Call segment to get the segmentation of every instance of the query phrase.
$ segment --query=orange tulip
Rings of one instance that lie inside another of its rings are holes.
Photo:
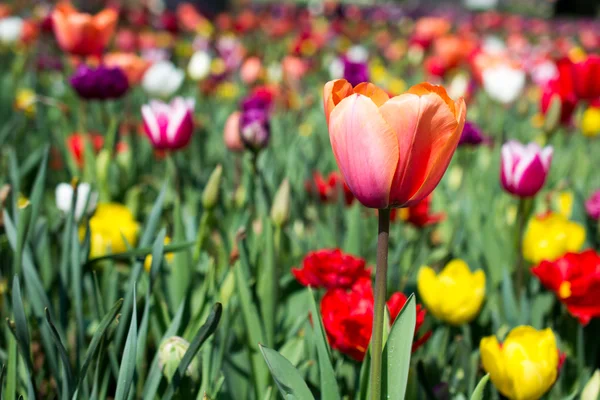
[[[106,9],[93,16],[89,14],[78,12],[74,7],[67,3],[61,3],[57,5],[52,13],[52,17],[56,39],[63,50],[69,53],[80,56],[97,55],[101,54],[111,38],[116,27],[118,16],[117,12],[113,9]]]
[[[151,64],[147,61],[133,53],[109,53],[104,58],[104,63],[110,67],[119,67],[124,71],[131,86],[140,82],[145,72]]]
[[[371,83],[362,83],[354,87],[344,79],[327,82],[324,88],[324,106],[333,152],[344,179],[355,196],[364,205],[372,208],[407,207],[416,204],[429,195],[438,184],[446,170],[460,138],[466,118],[466,106],[463,98],[453,101],[442,87],[424,83],[412,87],[404,94],[390,98],[386,92]]]

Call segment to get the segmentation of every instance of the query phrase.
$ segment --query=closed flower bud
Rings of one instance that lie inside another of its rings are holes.
[[[483,367],[500,393],[511,400],[532,400],[541,398],[551,387],[556,380],[558,374],[559,356],[555,337],[551,329],[537,330],[530,326],[518,326],[509,333],[503,343],[499,343],[495,336],[484,337],[480,343],[480,350]]]
[[[224,128],[224,133],[223,133],[225,145],[226,145],[227,149],[233,152],[239,152],[244,151],[245,147],[240,134],[240,127],[241,111],[234,111],[227,119]]]
[[[77,196],[75,206],[75,219],[80,220],[83,215],[87,213],[91,213],[96,207],[98,199],[98,193],[91,190],[91,187],[89,183],[80,183],[77,187]],[[73,184],[65,183],[61,183],[57,185],[55,193],[56,199],[56,205],[59,210],[66,214],[71,212],[74,190]]]
[[[96,175],[98,180],[102,182],[106,182],[108,178],[109,170],[112,160],[110,150],[106,149],[102,149],[98,154],[96,158]]]
[[[165,377],[170,381],[172,378],[189,346],[189,343],[184,339],[178,336],[172,336],[162,342],[159,348],[158,363]],[[185,374],[193,379],[197,379],[198,363],[197,359],[193,358],[187,369]]]
[[[205,209],[213,209],[216,205],[219,199],[220,188],[222,175],[222,166],[218,164],[211,174],[202,194],[202,204]]]
[[[501,155],[501,181],[502,185],[507,192],[519,197],[531,197],[538,193],[544,184],[549,171],[552,158],[553,151],[552,147],[548,146],[542,149],[535,143],[524,145],[516,141],[510,141],[502,146]]]
[[[189,143],[194,129],[193,113],[194,105],[194,100],[190,98],[186,99],[181,97],[177,97],[169,104],[156,100],[151,101],[149,104],[142,106],[143,125],[146,134],[155,148],[161,150],[176,150],[184,147]]]
[[[485,297],[485,284],[486,278],[482,269],[471,273],[468,265],[462,260],[456,259],[449,262],[438,275],[431,267],[422,267],[419,272],[417,278],[418,291],[426,307],[434,316],[443,321],[456,326],[472,321],[479,313]]]
[[[545,115],[544,123],[543,128],[545,133],[550,133],[554,132],[559,125],[561,121],[561,114],[562,102],[560,96],[556,94],[553,94],[550,99],[549,105]]]
[[[276,226],[281,227],[286,224],[289,219],[290,213],[290,205],[291,201],[290,196],[290,185],[288,179],[285,179],[281,184],[275,195],[274,200],[272,206],[270,215],[273,222]]]

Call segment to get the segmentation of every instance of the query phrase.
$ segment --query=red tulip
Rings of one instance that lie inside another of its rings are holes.
[[[555,261],[543,261],[530,271],[538,277],[543,285],[554,292],[563,304],[565,304],[570,314],[577,318],[582,325],[587,325],[592,318],[600,316],[600,281],[600,255],[591,249],[580,253],[568,253]]]
[[[589,100],[593,100],[600,97],[600,55],[589,55],[584,61],[573,64],[573,72],[574,90],[576,94],[580,99]]]
[[[73,157],[78,167],[82,167],[84,162],[85,146],[85,141],[90,139],[92,148],[95,153],[99,152],[102,148],[104,144],[104,138],[102,135],[95,133],[86,134],[74,133],[67,138],[66,142],[67,148]]]
[[[328,289],[341,288],[349,288],[360,278],[370,278],[371,274],[371,270],[365,268],[365,260],[342,252],[338,249],[332,250],[325,249],[311,252],[305,257],[302,264],[302,268],[293,268],[292,273],[301,284],[305,286],[311,286],[316,288],[321,287]]]
[[[365,277],[356,281],[349,290],[339,288],[330,290],[326,293],[321,302],[321,312],[326,333],[332,348],[336,349],[358,361],[362,361],[369,344],[372,332],[374,300],[371,280]],[[387,303],[390,314],[390,325],[395,320],[406,301],[406,297],[401,293],[395,293],[390,298]],[[417,321],[415,329],[415,336],[423,324],[426,312],[421,306],[417,304]],[[431,332],[427,332],[413,343],[413,351],[428,340]]]
[[[559,72],[557,77],[549,82],[543,90],[540,107],[543,114],[545,114],[550,106],[553,96],[558,95],[561,101],[561,115],[560,122],[567,125],[571,120],[572,115],[577,103],[577,96],[574,89],[574,84],[572,71],[573,65],[571,61],[565,58],[560,60],[556,63]]]

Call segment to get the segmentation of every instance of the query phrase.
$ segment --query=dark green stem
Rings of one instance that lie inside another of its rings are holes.
[[[390,209],[379,209],[379,222],[377,252],[377,258],[375,282],[374,295],[374,308],[373,325],[371,343],[371,349],[372,355],[370,376],[371,386],[371,400],[381,400],[381,379],[384,319],[387,290],[388,247],[389,237],[389,231]]]

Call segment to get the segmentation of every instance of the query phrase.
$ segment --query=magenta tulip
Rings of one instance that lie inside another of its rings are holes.
[[[164,150],[176,150],[185,147],[189,142],[194,129],[193,112],[195,102],[192,98],[185,99],[180,96],[172,100],[170,104],[155,100],[152,100],[149,104],[142,106],[142,113],[144,129],[155,149]]]
[[[524,145],[516,141],[509,141],[502,146],[501,155],[501,183],[505,190],[514,195],[520,197],[531,197],[538,193],[544,184],[550,167],[553,151],[552,147],[548,146],[542,149],[539,145],[532,143]]]

